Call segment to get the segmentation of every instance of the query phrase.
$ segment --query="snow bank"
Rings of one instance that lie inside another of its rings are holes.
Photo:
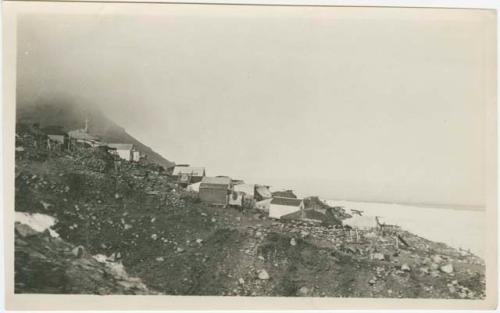
[[[15,222],[19,222],[19,223],[27,225],[37,232],[43,232],[47,229],[52,237],[59,237],[59,234],[50,228],[55,224],[56,220],[54,217],[48,215],[37,213],[33,214],[24,212],[15,212]]]

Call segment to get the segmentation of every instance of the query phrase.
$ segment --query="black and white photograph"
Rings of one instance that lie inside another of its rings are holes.
[[[209,296],[252,299],[266,297],[351,299],[440,300],[480,303],[495,294],[496,263],[486,261],[496,253],[495,221],[496,201],[489,176],[495,175],[496,71],[496,11],[488,9],[184,4],[80,3],[81,10],[73,9],[74,3],[30,4],[19,1],[11,37],[15,39],[12,117],[11,148],[13,152],[11,221],[13,290],[13,295],[94,295],[103,299],[112,295],[145,296]]]

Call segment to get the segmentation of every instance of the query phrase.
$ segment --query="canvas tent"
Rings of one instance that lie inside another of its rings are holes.
[[[279,197],[275,197],[270,201],[269,213],[269,217],[278,219],[285,215],[293,213],[304,210],[304,203],[302,199],[291,198]]]

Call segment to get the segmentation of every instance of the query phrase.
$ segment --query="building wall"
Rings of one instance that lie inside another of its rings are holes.
[[[138,151],[133,151],[132,154],[132,160],[137,162],[140,161],[140,152]]]
[[[63,135],[48,135],[48,137],[52,140],[60,143],[63,144],[65,143],[65,136]]]
[[[226,205],[228,201],[228,197],[227,190],[223,189],[208,188],[204,188],[200,187],[199,192],[200,200],[203,202],[211,204],[222,205]]]
[[[119,157],[123,159],[128,161],[132,160],[132,157],[131,150],[116,150],[117,153]]]
[[[281,216],[289,214],[300,211],[303,206],[298,207],[296,206],[289,206],[273,204],[271,202],[269,209],[269,217],[279,219]]]

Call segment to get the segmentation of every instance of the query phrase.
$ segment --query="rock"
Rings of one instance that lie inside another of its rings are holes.
[[[305,287],[302,287],[298,290],[297,295],[300,296],[307,296],[309,294],[309,290],[308,288],[304,286]]]
[[[26,224],[16,223],[15,225],[15,229],[18,234],[22,237],[27,237],[32,236],[38,234],[38,232],[34,230],[34,229],[27,225]]]
[[[375,278],[371,278],[373,279],[370,279],[368,283],[371,285],[374,285],[376,283],[376,279]]]
[[[445,265],[440,267],[440,270],[445,273],[449,274],[453,272],[454,270],[453,265],[450,263],[449,263]]]
[[[216,218],[212,218],[211,221],[211,222],[215,223],[216,222]]]
[[[262,280],[268,280],[270,277],[266,270],[263,269],[258,272],[258,278]]]
[[[162,257],[158,257],[157,256],[156,261],[161,262],[165,261],[164,260],[164,258]]]
[[[151,237],[151,239],[156,240],[157,240],[158,236],[156,234],[152,234]]]
[[[297,244],[295,239],[293,237],[290,241],[290,245],[292,246],[296,246],[296,244]]]
[[[439,269],[439,265],[435,263],[432,263],[430,267],[431,267],[431,269],[435,270]]]
[[[201,239],[196,239],[196,241],[199,245],[200,244],[204,241]]]
[[[385,258],[383,254],[381,253],[373,253],[372,255],[372,259],[379,260],[384,260]]]
[[[51,205],[52,206],[51,204],[46,202],[42,200],[42,201],[39,202],[42,204],[42,205],[44,209],[48,209]]]
[[[179,246],[176,250],[176,252],[180,253],[184,252],[184,249],[180,247]]]
[[[265,258],[261,255],[259,255],[258,258],[260,260],[265,260]]]
[[[78,246],[72,249],[72,253],[75,257],[79,258],[82,257],[82,256],[84,252],[84,247],[82,246]]]
[[[262,232],[259,231],[255,233],[255,236],[259,238],[262,236]]]
[[[239,278],[238,280],[239,284],[242,284],[242,286],[245,282],[243,278]]]
[[[440,255],[433,255],[432,258],[431,258],[434,263],[439,263],[443,261]]]
[[[300,233],[300,235],[304,238],[308,236],[309,236],[310,233],[306,231],[302,230]]]
[[[405,263],[401,265],[401,270],[403,271],[407,271],[407,272],[411,271],[411,269],[409,265]]]

